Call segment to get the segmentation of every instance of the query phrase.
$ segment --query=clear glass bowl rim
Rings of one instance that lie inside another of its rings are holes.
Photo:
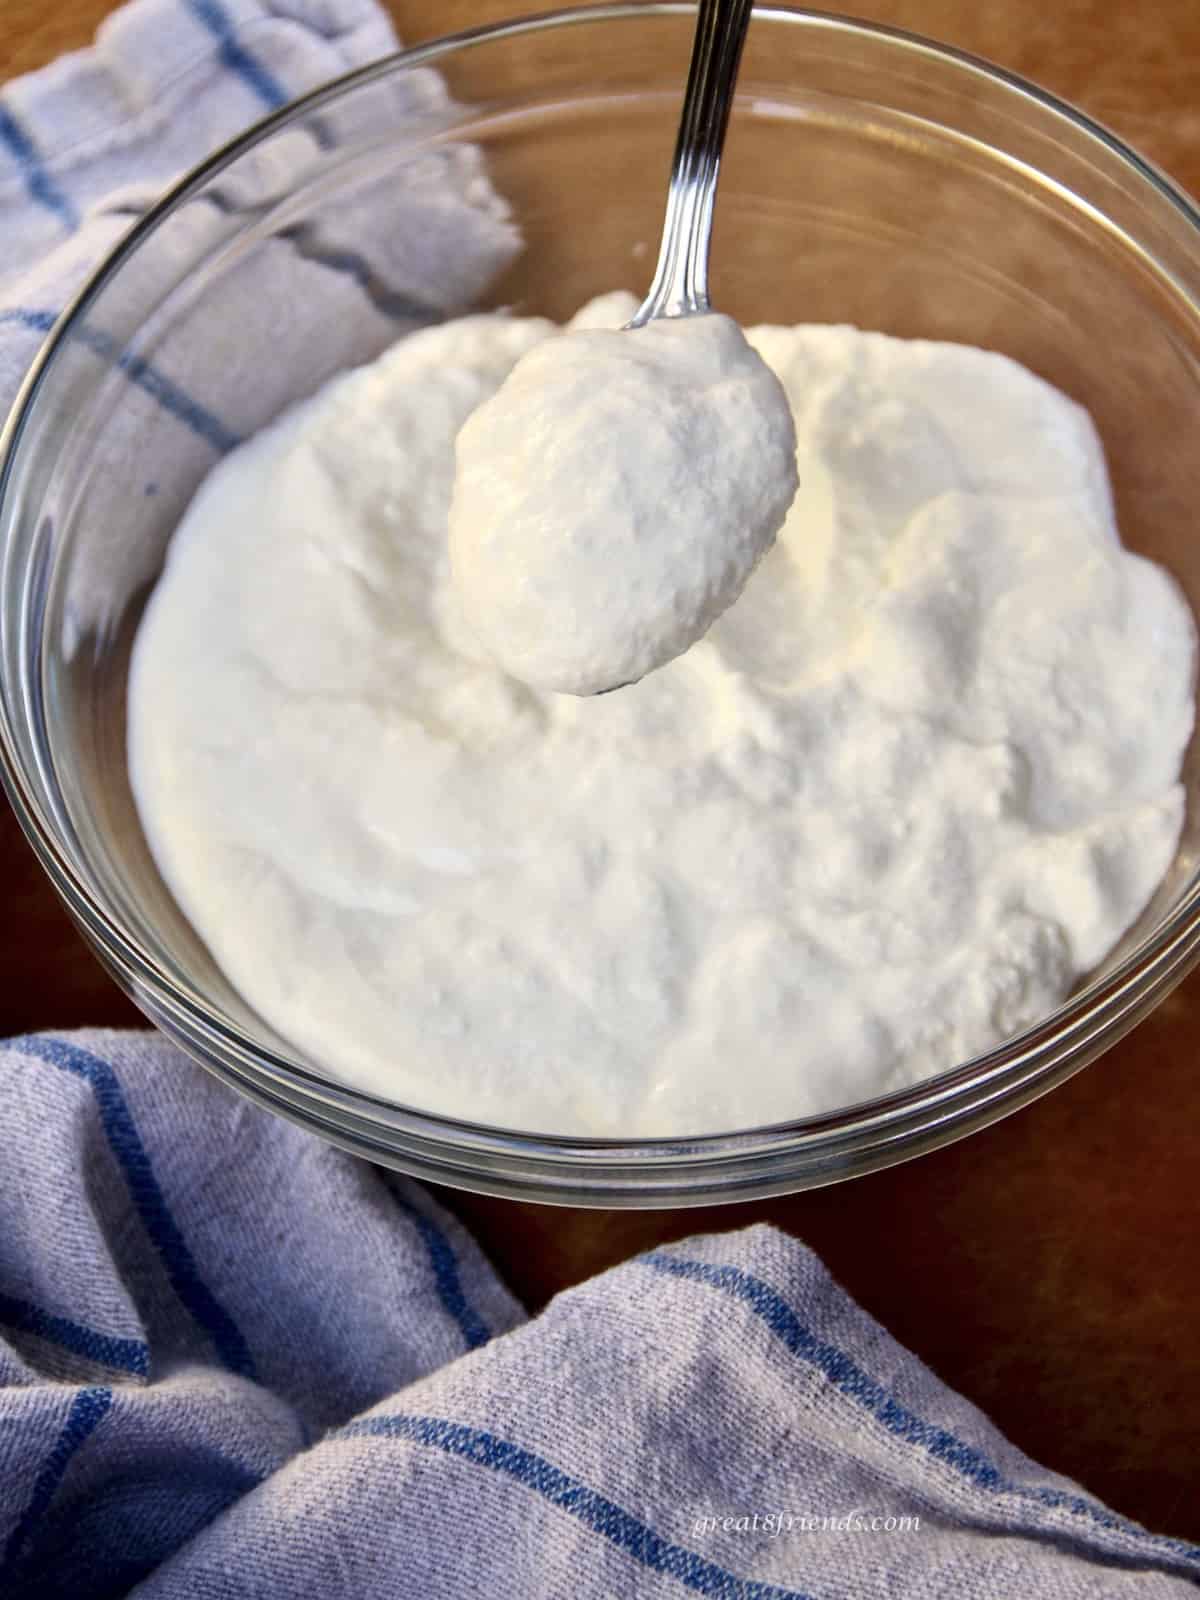
[[[499,1195],[578,1205],[693,1205],[786,1192],[874,1170],[951,1141],[1033,1100],[1087,1064],[1152,1008],[1200,958],[1200,884],[1195,885],[1122,962],[1030,1030],[946,1072],[899,1091],[812,1117],[719,1134],[623,1140],[537,1134],[433,1115],[352,1089],[305,1070],[261,1047],[178,986],[109,912],[75,861],[40,798],[6,695],[0,695],[0,781],[42,866],[105,966],[153,1019],[200,1060],[253,1098],[354,1153],[440,1181]],[[620,23],[693,12],[687,0],[632,0],[628,3],[575,6],[470,29],[399,51],[332,80],[259,120],[176,183],[103,260],[59,316],[23,382],[0,435],[0,539],[7,525],[12,474],[39,390],[59,351],[100,293],[153,232],[212,179],[268,136],[362,85],[475,46],[581,24]],[[1136,182],[1167,203],[1194,236],[1200,258],[1200,211],[1172,180],[1087,114],[1009,70],[905,30],[811,9],[755,6],[755,21],[872,40],[981,78],[1050,114],[1117,161]],[[6,566],[0,608],[7,622],[10,600]]]

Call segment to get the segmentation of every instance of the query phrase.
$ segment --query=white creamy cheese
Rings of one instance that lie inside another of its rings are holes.
[[[1192,725],[1193,621],[1171,579],[1119,545],[1100,448],[1084,411],[1000,355],[831,327],[757,328],[749,339],[783,382],[795,414],[801,487],[782,532],[737,601],[687,653],[634,686],[596,699],[536,693],[494,667],[461,617],[445,550],[456,432],[527,351],[557,336],[550,323],[480,315],[416,334],[296,408],[213,470],[176,535],[135,646],[129,704],[131,774],[146,833],[169,886],[235,985],[314,1064],[349,1083],[428,1110],[533,1130],[621,1136],[718,1131],[827,1110],[946,1069],[1050,1011],[1135,919],[1171,861],[1184,814],[1179,762]],[[618,326],[633,304],[619,295],[584,316]]]
[[[449,523],[450,561],[464,617],[498,666],[534,688],[587,695],[632,683],[687,650],[733,602],[781,527],[797,486],[792,412],[782,386],[731,318],[709,314],[652,322],[636,329],[575,328],[524,353],[500,389],[464,423],[456,443],[457,470]]]

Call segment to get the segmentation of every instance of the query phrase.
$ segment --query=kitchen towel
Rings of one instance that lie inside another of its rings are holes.
[[[397,48],[389,22],[372,0],[139,0],[113,14],[101,28],[95,44],[0,88],[0,414],[6,407],[55,315],[151,199],[244,127],[304,91]]]
[[[803,1245],[761,1225],[651,1251],[561,1296],[528,1320],[463,1230],[417,1186],[350,1157],[243,1100],[151,1032],[88,1032],[18,1038],[0,1050],[5,1155],[0,1188],[0,1595],[6,1600],[98,1600],[132,1593],[147,1600],[441,1600],[717,1596],[724,1600],[883,1600],[1017,1600],[1184,1595],[1200,1582],[1200,1549],[1143,1531],[1028,1459],[858,1308]]]
[[[406,331],[472,304],[520,245],[474,145],[436,137],[457,110],[437,72],[416,68],[380,77],[289,122],[176,206],[140,244],[132,263],[77,316],[61,369],[86,376],[87,402],[67,401],[90,446],[85,514],[92,529],[71,569],[66,610],[70,629],[101,634],[152,570],[162,529],[173,526],[203,475],[224,452],[335,373],[373,357]],[[397,47],[390,23],[374,0],[137,0],[108,17],[94,45],[0,90],[0,417],[7,411],[44,338],[89,275],[171,184],[258,118]]]
[[[461,1228],[416,1186],[359,1163],[241,1100],[151,1032],[30,1036],[0,1049],[0,1600],[95,1600],[129,1594],[196,1600],[506,1597],[722,1596],[724,1600],[1177,1595],[1200,1584],[1200,1550],[1137,1528],[1026,1458],[861,1311],[799,1243],[760,1227],[656,1250],[562,1296],[529,1321]],[[258,114],[394,46],[388,22],[371,0],[138,0],[107,22],[96,45],[0,92],[0,412],[6,407],[58,310],[163,186]],[[363,263],[351,214],[267,240],[227,359],[256,332],[301,362],[308,385],[348,354],[321,336],[353,323],[365,351],[469,295],[520,246],[469,150],[431,159],[406,186],[402,226]],[[275,403],[248,372],[240,417],[217,412],[202,389],[204,364],[185,333],[123,360],[120,332],[96,320],[88,331],[90,354],[129,387],[139,453],[192,451],[197,475]],[[340,131],[334,111],[267,153],[250,187],[324,156]],[[436,76],[423,72],[395,87],[415,118],[448,104]],[[268,319],[300,300],[313,338],[292,342]],[[103,561],[76,610],[103,604]],[[220,227],[224,212],[212,206],[182,228]],[[263,270],[283,292],[262,296]]]

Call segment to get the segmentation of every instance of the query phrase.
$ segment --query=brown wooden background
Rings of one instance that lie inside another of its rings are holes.
[[[812,1244],[858,1299],[945,1378],[986,1409],[1023,1449],[1157,1530],[1200,1539],[1200,1081],[1200,973],[1106,1058],[1030,1109],[951,1149],[855,1183],[771,1203],[686,1213],[591,1213],[538,1208],[445,1193],[529,1304],[654,1241],[769,1218]],[[1200,192],[1200,0],[856,0],[855,13],[934,35],[1027,74],[1108,122],[1194,192]],[[35,1027],[139,1021],[78,941],[0,802],[0,870],[5,912],[0,924],[0,1035]],[[114,0],[0,0],[0,80],[87,42]],[[391,0],[399,32],[408,43],[528,8],[521,0]]]

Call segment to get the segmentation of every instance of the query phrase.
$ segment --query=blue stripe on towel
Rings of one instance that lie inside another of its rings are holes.
[[[236,74],[269,109],[278,109],[290,97],[272,73],[245,48],[238,38],[233,22],[219,0],[186,0],[187,7],[197,19],[220,43],[219,57],[223,65]]]
[[[10,110],[0,104],[0,144],[8,149],[18,164],[28,193],[37,203],[57,216],[68,229],[72,230],[78,225],[79,216],[75,206],[49,175],[30,138]]]
[[[660,1273],[700,1282],[744,1303],[794,1356],[819,1369],[834,1386],[869,1410],[890,1432],[927,1452],[977,1486],[991,1493],[1004,1494],[1052,1509],[1064,1509],[1103,1528],[1139,1538],[1157,1549],[1200,1563],[1200,1546],[1150,1533],[1077,1494],[1047,1486],[1026,1486],[1010,1481],[988,1457],[947,1430],[922,1419],[901,1403],[884,1385],[869,1376],[849,1354],[815,1336],[778,1292],[758,1278],[729,1264],[713,1264],[662,1251],[652,1251],[636,1258],[638,1263]]]
[[[13,324],[42,333],[48,333],[57,319],[57,314],[49,311],[18,309],[0,310],[0,325]]]
[[[107,1335],[21,1299],[0,1293],[0,1323],[11,1329],[35,1335],[91,1362],[143,1377],[149,1373],[149,1350],[144,1341]]]
[[[112,1390],[101,1387],[79,1389],[74,1398],[66,1420],[35,1482],[25,1510],[13,1530],[0,1561],[0,1579],[12,1570],[40,1520],[48,1508],[75,1454],[99,1424],[112,1405]]]
[[[119,348],[117,341],[103,331],[81,324],[75,328],[76,335],[100,358],[114,365],[170,414],[182,422],[220,454],[227,453],[241,443],[241,437],[143,357]],[[48,333],[57,319],[57,312],[17,308],[0,311],[0,325],[15,324],[40,333]]]
[[[97,1056],[60,1040],[36,1036],[27,1036],[10,1041],[13,1049],[82,1078],[93,1090],[107,1140],[122,1170],[133,1202],[147,1233],[159,1253],[175,1293],[196,1322],[205,1330],[227,1369],[252,1379],[256,1374],[250,1352],[238,1328],[201,1279],[183,1237],[169,1209],[112,1066]]]
[[[27,1533],[10,1567],[0,1571],[0,1593],[4,1600],[55,1600],[87,1596],[99,1600],[113,1600],[126,1595],[229,1508],[262,1483],[266,1474],[227,1457],[212,1437],[177,1424],[137,1443],[137,1425],[121,1450],[122,1439],[105,1440],[97,1466],[74,1501],[43,1502],[36,1521],[26,1515]]]
[[[775,1586],[743,1579],[662,1537],[632,1514],[535,1453],[485,1431],[464,1424],[427,1416],[397,1414],[366,1418],[336,1431],[331,1438],[388,1437],[428,1446],[508,1476],[591,1528],[646,1568],[670,1576],[695,1593],[730,1600],[808,1600],[807,1596]]]
[[[144,358],[127,350],[118,353],[114,342],[106,335],[85,325],[79,329],[80,337],[101,357],[114,361],[118,368],[135,384],[146,392],[166,411],[179,420],[220,454],[228,453],[241,442],[240,437]]]
[[[394,1188],[392,1192],[398,1205],[411,1220],[416,1228],[429,1257],[439,1298],[443,1307],[458,1325],[468,1349],[475,1349],[487,1343],[490,1337],[488,1326],[467,1300],[462,1287],[456,1256],[448,1240],[433,1220],[421,1212]]]

